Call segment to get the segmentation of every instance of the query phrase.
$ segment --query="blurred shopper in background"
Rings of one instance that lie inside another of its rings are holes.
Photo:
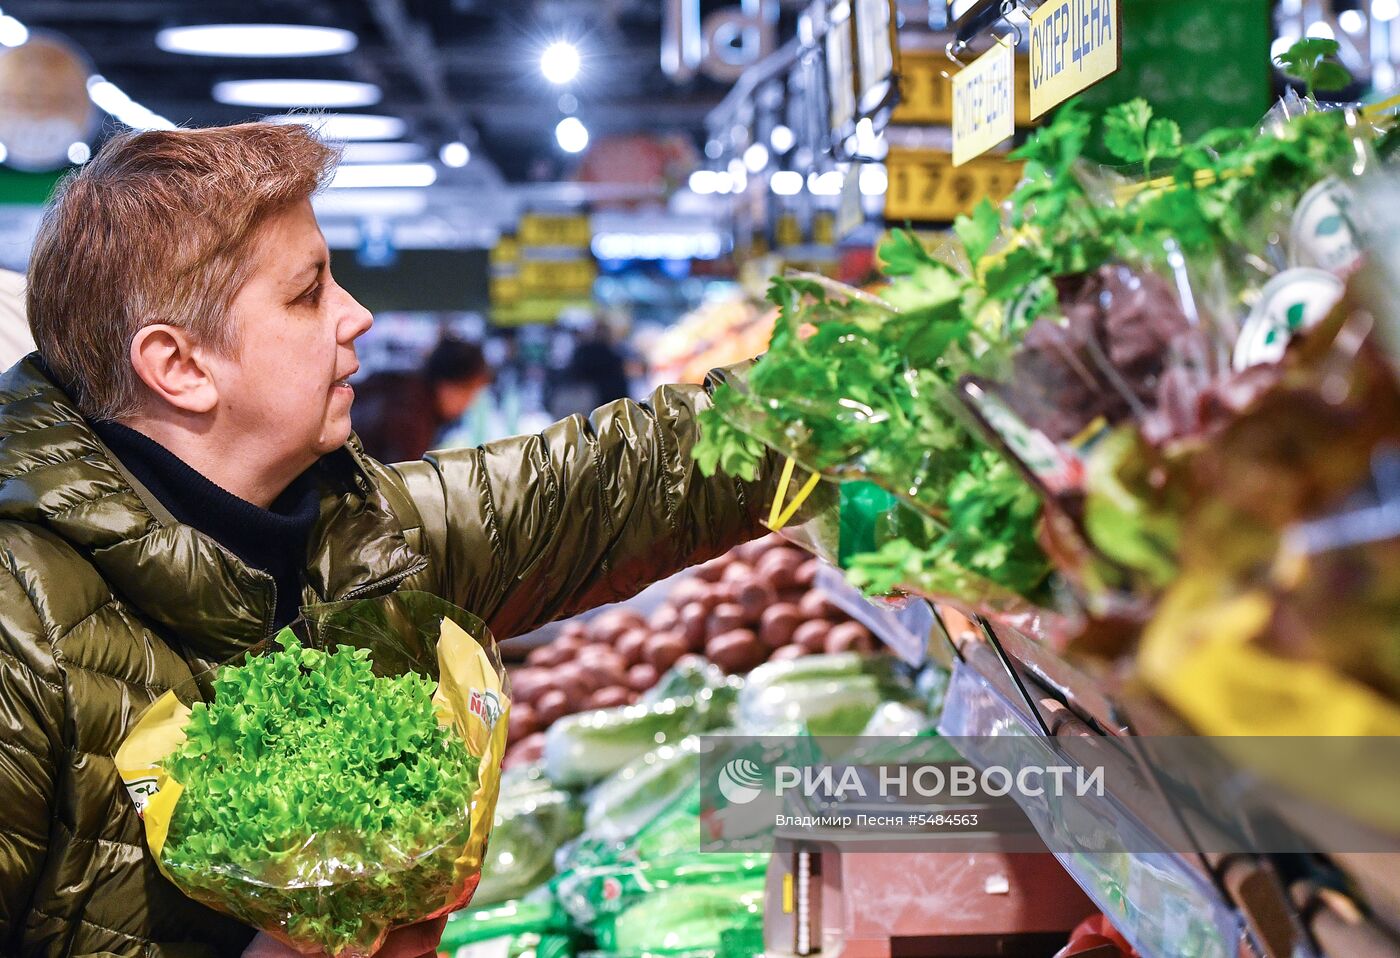
[[[581,329],[571,357],[550,390],[548,409],[553,418],[562,418],[575,414],[584,414],[608,402],[629,397],[631,392],[625,356],[613,342],[609,328],[601,322],[590,320]]]
[[[24,277],[20,274],[7,270],[0,269],[0,371],[6,370],[36,348],[26,317],[24,301]]]
[[[479,345],[458,339],[444,338],[432,349],[420,371],[375,373],[357,385],[353,426],[368,455],[382,462],[402,462],[420,458],[431,449],[464,444],[446,442],[445,434],[472,408],[492,381],[492,372]]]

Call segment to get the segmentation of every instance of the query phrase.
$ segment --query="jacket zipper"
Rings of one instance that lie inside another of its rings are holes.
[[[428,565],[427,557],[419,556],[414,564],[399,572],[372,583],[359,587],[348,592],[337,601],[345,601],[360,598],[372,592],[384,589],[389,589],[410,576],[422,571]]]

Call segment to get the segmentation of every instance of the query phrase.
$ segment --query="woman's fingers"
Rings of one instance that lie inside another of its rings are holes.
[[[375,958],[424,958],[435,954],[447,921],[447,915],[442,917],[397,929],[388,936],[383,947],[376,953]]]

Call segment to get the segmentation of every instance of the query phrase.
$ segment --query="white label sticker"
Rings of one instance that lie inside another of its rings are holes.
[[[1238,372],[1256,365],[1278,362],[1283,356],[1289,343],[1295,335],[1310,329],[1323,321],[1345,293],[1342,281],[1330,272],[1314,268],[1298,268],[1281,272],[1263,288],[1260,300],[1246,320],[1234,350],[1233,367]]]

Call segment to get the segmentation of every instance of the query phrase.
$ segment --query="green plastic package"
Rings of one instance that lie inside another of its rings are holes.
[[[923,706],[902,665],[891,656],[843,653],[832,655],[816,655],[790,661],[767,663],[752,672],[738,698],[736,724],[742,734],[755,735],[782,734],[804,730],[819,736],[855,736],[861,734],[878,709],[887,702],[903,703],[920,710]]]
[[[555,784],[568,787],[592,784],[615,772],[660,745],[679,742],[686,737],[730,725],[738,689],[727,683],[717,688],[702,688],[690,694],[627,706],[584,712],[558,720],[547,732],[543,760],[545,772]]]
[[[566,916],[551,896],[544,893],[487,907],[467,909],[453,914],[447,924],[437,952],[452,958],[527,958],[571,958],[575,952],[575,941]]]
[[[482,877],[473,901],[485,905],[517,898],[549,879],[554,874],[553,857],[555,849],[580,833],[583,827],[583,813],[575,797],[569,792],[556,788],[537,768],[510,770],[503,778],[491,840],[483,867]]]

